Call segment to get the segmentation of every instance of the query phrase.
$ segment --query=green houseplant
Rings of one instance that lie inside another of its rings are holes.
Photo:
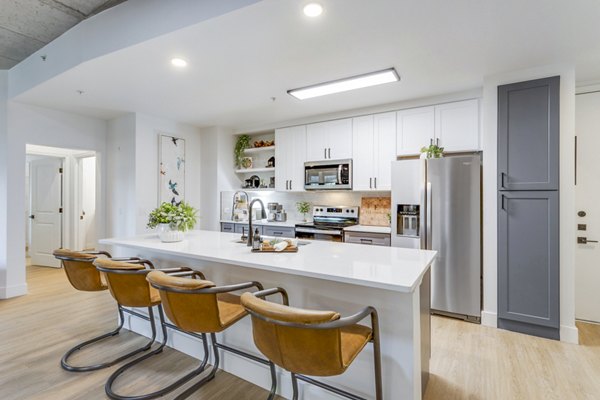
[[[298,212],[302,213],[304,218],[305,223],[307,220],[306,215],[310,210],[311,203],[306,201],[300,201],[302,202],[297,202],[296,204]]]
[[[147,227],[152,229],[157,228],[160,239],[164,242],[175,242],[183,240],[184,236],[184,232],[193,229],[197,221],[197,210],[189,204],[182,202],[175,204],[164,202],[158,207],[150,212]]]
[[[250,147],[250,141],[251,139],[249,135],[243,135],[239,136],[235,144],[234,151],[235,165],[236,163],[237,168],[241,168],[245,150]]]
[[[421,148],[421,153],[426,153],[426,157],[429,158],[442,158],[443,154],[444,148],[439,146],[435,144],[430,144],[429,146],[425,146]]]

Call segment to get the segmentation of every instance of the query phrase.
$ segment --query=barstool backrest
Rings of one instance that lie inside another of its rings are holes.
[[[107,285],[102,281],[100,273],[92,263],[99,256],[81,252],[73,251],[66,249],[57,249],[52,253],[56,258],[61,260],[66,274],[69,281],[74,288],[81,291],[101,291],[107,289]]]
[[[218,332],[223,329],[224,323],[218,301],[219,288],[211,281],[170,276],[156,269],[147,275],[147,279],[154,287],[158,288],[164,310],[170,320],[185,331],[205,333]]]
[[[241,303],[250,312],[252,319],[254,342],[261,352],[276,364],[289,371],[315,376],[328,376],[341,374],[347,367],[343,359],[341,339],[341,331],[339,327],[325,328],[323,325],[340,319],[340,314],[333,311],[316,311],[296,308],[265,301],[256,297],[250,293],[244,293],[241,297]]]
[[[130,307],[148,307],[156,303],[158,298],[157,291],[149,285],[145,278],[147,273],[151,271],[145,267],[144,263],[131,263],[98,258],[93,263],[97,269],[105,274],[109,289],[112,295],[120,305]]]

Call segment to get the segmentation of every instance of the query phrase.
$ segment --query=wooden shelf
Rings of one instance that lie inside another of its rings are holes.
[[[234,171],[237,173],[249,173],[268,172],[273,172],[275,171],[275,167],[265,167],[264,168],[260,168],[242,169],[238,169]]]
[[[252,154],[257,153],[270,151],[274,151],[275,150],[275,146],[265,146],[267,147],[263,147],[249,148],[244,150],[244,153],[247,154]]]

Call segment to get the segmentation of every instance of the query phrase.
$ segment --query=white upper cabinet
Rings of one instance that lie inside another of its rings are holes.
[[[444,152],[476,151],[480,150],[479,125],[479,103],[477,99],[463,101],[399,111],[397,115],[397,156],[420,155],[420,149],[432,143],[444,148]]]
[[[375,141],[374,136],[374,115],[365,116],[353,118],[353,169],[352,173],[353,177],[353,190],[371,190],[373,186],[373,179],[375,171],[374,164]]]
[[[352,157],[352,119],[349,118],[306,125],[307,161],[313,161],[347,159]]]
[[[391,190],[391,168],[392,162],[396,160],[396,139],[397,124],[395,111],[389,113],[377,114],[374,116],[375,132],[375,164],[374,189],[379,190]]]
[[[435,134],[435,111],[434,107],[423,107],[419,108],[409,109],[397,112],[397,156],[420,154],[421,148],[429,145]]]
[[[299,126],[277,129],[275,132],[275,158],[276,162],[275,171],[275,189],[278,191],[304,191],[304,163],[306,159],[306,125]]]
[[[353,189],[362,191],[367,190],[391,190],[391,162],[396,159],[396,112],[386,113],[353,118]]]
[[[478,99],[464,101],[440,105],[435,107],[435,120],[436,122],[435,135],[436,140],[439,146],[443,147],[445,152],[470,151],[476,151],[480,149],[479,136],[479,108]]]

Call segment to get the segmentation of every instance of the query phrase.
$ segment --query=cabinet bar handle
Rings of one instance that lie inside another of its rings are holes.
[[[372,178],[374,179],[374,187],[376,190],[377,186],[377,178],[376,177]]]
[[[289,183],[289,189],[292,190],[292,180],[290,180]]]
[[[505,195],[502,195],[501,198],[501,209],[505,211],[507,211],[505,207]]]
[[[289,190],[289,180],[286,180],[286,190]]]
[[[328,158],[331,159],[331,152],[329,147],[328,150]]]
[[[504,189],[505,189],[505,175],[507,175],[503,172],[501,172],[501,188]]]
[[[430,145],[433,145],[433,138],[430,138]]]
[[[327,156],[327,150],[328,149],[324,148],[324,157],[326,160]]]
[[[440,147],[439,146],[439,138],[436,138],[436,146]]]
[[[370,186],[369,184],[371,190],[372,188],[372,178],[369,178],[370,182]]]

